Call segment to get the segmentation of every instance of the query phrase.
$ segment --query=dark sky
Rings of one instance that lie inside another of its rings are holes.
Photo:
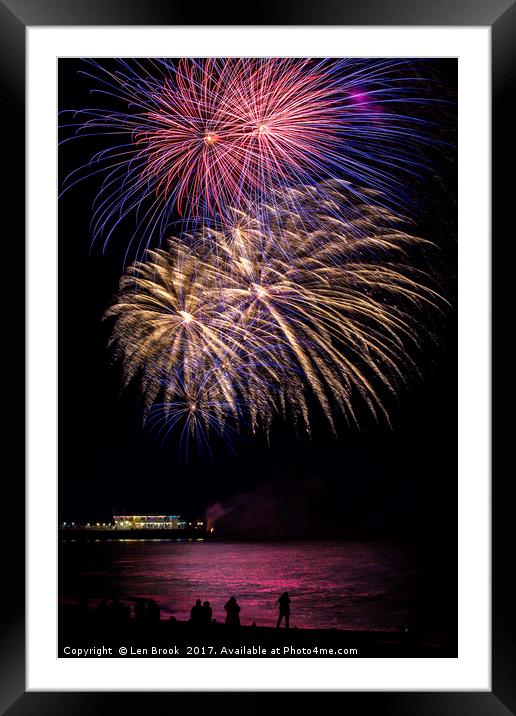
[[[398,534],[404,537],[456,533],[457,452],[456,316],[454,308],[428,332],[431,336],[419,360],[424,379],[413,379],[396,403],[390,403],[392,428],[376,423],[364,412],[361,431],[348,428],[342,420],[338,426],[339,437],[335,440],[321,420],[315,419],[312,441],[297,439],[288,425],[276,424],[268,447],[264,439],[235,441],[232,452],[222,445],[214,444],[214,461],[191,454],[189,463],[179,456],[174,438],[163,446],[142,427],[142,405],[135,390],[121,391],[121,366],[112,364],[106,345],[110,327],[100,320],[114,296],[123,268],[123,241],[115,239],[103,257],[99,248],[90,249],[89,220],[99,179],[94,177],[66,194],[59,202],[59,520],[109,520],[115,508],[144,513],[148,511],[200,515],[215,502],[225,506],[229,528],[251,535],[312,534]],[[412,231],[439,244],[438,272],[447,297],[454,303],[456,260],[456,179],[452,150],[442,150],[433,156],[434,170],[411,187],[419,198]],[[60,108],[81,108],[95,103],[88,93],[92,83],[77,73],[81,63],[74,60],[59,60]],[[93,139],[66,144],[60,151],[61,180],[96,148]],[[431,61],[442,96],[453,97],[456,81],[456,61]],[[447,104],[441,130],[445,140],[454,141],[446,128],[454,124],[454,107]]]

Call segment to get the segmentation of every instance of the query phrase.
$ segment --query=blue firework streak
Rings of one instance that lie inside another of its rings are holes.
[[[128,234],[127,252],[139,257],[149,244],[159,245],[178,221],[185,231],[208,225],[231,208],[250,214],[250,207],[264,227],[279,193],[288,196],[293,213],[300,214],[302,207],[296,197],[295,187],[315,183],[323,190],[326,180],[337,179],[348,183],[340,204],[335,211],[336,218],[346,218],[354,204],[370,201],[370,196],[357,187],[365,186],[382,196],[381,201],[393,210],[407,207],[403,175],[422,172],[426,164],[424,146],[433,141],[431,127],[420,115],[422,106],[436,101],[430,97],[431,82],[420,75],[413,60],[379,59],[229,59],[87,61],[84,73],[93,82],[93,93],[104,106],[66,111],[61,115],[64,142],[82,137],[102,135],[109,144],[65,179],[63,192],[92,174],[103,178],[94,206],[91,231],[93,241],[102,240],[104,249],[122,221],[132,215],[135,223]],[[308,230],[314,227],[309,213],[304,215]]]
[[[257,351],[253,354],[247,351],[232,352],[230,369],[225,361],[216,356],[211,356],[212,364],[202,355],[193,366],[183,364],[166,373],[161,365],[144,368],[148,380],[159,388],[157,394],[169,398],[164,402],[155,402],[146,410],[144,422],[157,435],[163,444],[173,433],[179,438],[179,452],[188,457],[192,444],[200,452],[213,457],[210,442],[215,435],[231,450],[235,437],[250,429],[254,434],[259,423],[268,430],[276,409],[273,397],[281,387],[269,377],[279,369],[284,374],[293,367],[270,363],[270,351]]]
[[[184,381],[182,371],[176,371],[174,378],[174,399],[167,402],[153,404],[147,412],[145,421],[152,431],[156,433],[163,443],[174,433],[179,432],[179,451],[188,457],[192,443],[201,452],[205,452],[212,457],[210,439],[214,436],[221,438],[226,444],[231,445],[231,438],[235,431],[229,423],[229,416],[234,415],[236,404],[220,399],[220,393],[214,383],[214,372],[207,369],[204,373],[198,372],[193,380]],[[166,393],[170,380],[170,375],[162,380],[162,386]]]

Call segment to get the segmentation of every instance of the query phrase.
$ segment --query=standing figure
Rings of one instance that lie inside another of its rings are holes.
[[[145,600],[141,598],[137,599],[134,607],[134,611],[135,619],[138,623],[142,623],[145,621],[147,613],[147,608]]]
[[[148,599],[147,602],[147,606],[146,611],[147,621],[151,623],[159,623],[160,619],[160,606],[156,603],[154,599]]]
[[[290,605],[291,601],[286,590],[278,599],[279,607],[279,614],[277,623],[276,627],[279,628],[283,617],[285,618],[285,622],[286,628],[289,628],[290,609]]]
[[[204,601],[202,608],[203,610],[203,623],[206,627],[207,626],[211,625],[212,621],[212,609],[209,601]]]
[[[225,624],[229,626],[240,626],[240,619],[239,615],[240,611],[240,607],[237,602],[235,597],[232,595],[224,607],[226,614]]]
[[[190,614],[190,620],[193,625],[198,625],[202,624],[203,618],[203,609],[201,599],[197,599],[195,604],[192,608]]]

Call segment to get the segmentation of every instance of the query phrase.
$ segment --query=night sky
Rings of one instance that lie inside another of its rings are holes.
[[[344,420],[337,420],[338,439],[333,436],[322,418],[314,417],[312,440],[297,438],[290,426],[276,422],[268,445],[265,438],[234,440],[233,451],[215,442],[213,459],[192,453],[187,464],[173,438],[163,445],[142,426],[142,403],[135,388],[122,391],[121,366],[113,363],[107,347],[110,326],[100,320],[114,297],[123,268],[123,232],[118,233],[103,256],[99,245],[90,249],[91,206],[100,181],[95,176],[69,192],[59,201],[59,520],[80,522],[110,520],[114,509],[138,513],[154,512],[198,516],[217,503],[228,514],[220,523],[222,530],[241,536],[335,535],[369,537],[388,535],[436,544],[434,558],[447,570],[454,556],[457,498],[456,267],[456,179],[453,150],[442,149],[433,153],[434,170],[422,180],[413,180],[412,190],[419,200],[414,212],[412,232],[437,243],[441,252],[431,265],[438,268],[440,286],[454,307],[433,323],[418,362],[423,378],[413,377],[397,402],[387,400],[392,422],[391,428],[359,411],[361,430],[348,428]],[[89,95],[91,81],[77,74],[79,61],[59,60],[60,108],[82,108],[98,102]],[[60,151],[60,181],[102,145],[90,139],[66,144]],[[431,61],[442,97],[453,98],[456,86],[456,60]],[[449,102],[441,113],[440,139],[453,144],[454,106]]]

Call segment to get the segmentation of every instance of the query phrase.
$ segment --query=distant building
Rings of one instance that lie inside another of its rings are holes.
[[[199,519],[194,519],[190,521],[183,519],[179,519],[178,525],[180,529],[202,529],[204,526],[204,522]]]
[[[114,515],[113,518],[115,529],[179,529],[179,515],[126,515],[120,516]]]

